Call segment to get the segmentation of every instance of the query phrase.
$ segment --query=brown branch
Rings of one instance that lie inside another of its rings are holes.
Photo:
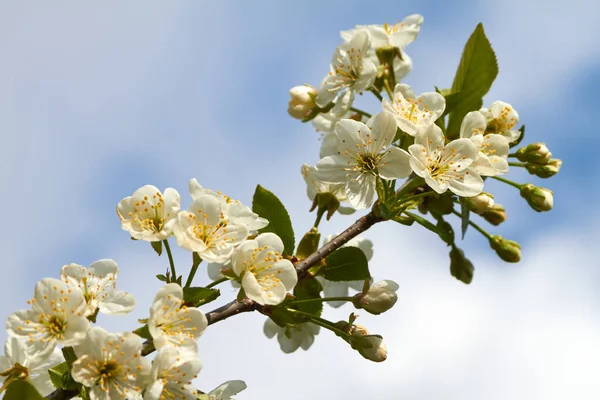
[[[317,264],[333,252],[361,233],[368,229],[376,223],[384,220],[376,216],[371,210],[371,212],[360,218],[352,225],[350,227],[334,238],[308,257],[297,264],[296,267],[298,274],[298,278],[300,278],[306,274],[309,268]]]
[[[345,244],[350,240],[371,227],[376,223],[384,220],[378,217],[372,212],[360,218],[350,227],[334,238],[308,257],[295,265],[299,278],[305,275],[311,267],[317,264],[331,253]],[[241,313],[255,311],[255,310],[262,311],[262,306],[249,299],[245,298],[240,301],[234,300],[206,314],[208,325],[210,325]],[[46,399],[53,400],[68,400],[78,395],[77,391],[58,389],[47,396]],[[141,354],[145,356],[156,350],[151,339],[144,342]]]

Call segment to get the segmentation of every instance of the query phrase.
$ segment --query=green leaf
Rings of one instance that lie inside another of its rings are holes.
[[[161,256],[162,252],[162,241],[153,241],[155,242],[150,242],[150,243],[152,247],[158,255],[159,256]]]
[[[341,247],[325,258],[325,267],[322,274],[323,278],[332,281],[349,281],[370,279],[370,273],[368,267],[368,261],[363,251],[356,247]]]
[[[483,25],[479,23],[467,42],[464,48],[462,55],[452,86],[452,93],[459,94],[454,110],[450,112],[447,130],[449,139],[453,139],[458,137],[460,126],[464,117],[468,112],[481,109],[483,102],[483,97],[489,90],[498,73],[498,66],[496,56],[487,37],[484,32]]]
[[[152,339],[152,337],[149,331],[148,325],[147,324],[133,331],[133,333],[145,339],[150,340]]]
[[[214,300],[220,296],[220,291],[217,289],[209,289],[202,287],[183,287],[184,302],[197,304],[195,303],[201,302],[205,304]]]
[[[44,400],[44,398],[35,388],[30,382],[22,380],[17,380],[10,384],[7,389],[3,398],[5,400]]]
[[[156,277],[159,280],[163,282],[166,282],[167,281],[167,277],[165,275],[161,274],[157,274]]]
[[[64,362],[59,364],[48,370],[49,375],[52,382],[56,388],[67,390],[76,390],[79,386],[73,379],[70,373],[68,363]]]
[[[450,89],[438,89],[436,85],[435,87],[436,92],[442,95],[445,99],[445,103],[446,103],[444,111],[440,118],[436,122],[443,118],[455,109],[460,102],[460,98],[461,92],[454,92]]]
[[[465,256],[463,251],[455,246],[454,245],[450,253],[450,271],[452,276],[466,284],[470,284],[472,280],[474,272],[474,267],[472,263]]]
[[[320,293],[323,289],[322,286],[318,280],[314,278],[310,278],[308,279],[301,279],[295,287],[294,290],[294,294],[298,300],[321,298]],[[315,301],[316,302],[300,303],[294,305],[297,309],[315,316],[320,317],[323,309],[323,303]]]
[[[469,225],[470,213],[470,211],[468,207],[465,203],[461,203],[461,227],[462,239],[464,239],[467,230]]]
[[[304,235],[298,246],[296,253],[297,259],[302,259],[306,258],[312,254],[317,251],[319,244],[321,235],[316,228],[312,228],[311,230]]]
[[[255,213],[269,221],[269,225],[259,231],[259,233],[268,232],[272,232],[278,235],[282,240],[284,244],[284,248],[283,255],[292,255],[294,248],[294,244],[295,240],[291,220],[287,211],[279,199],[271,192],[259,185],[257,185],[253,198],[252,209]]]

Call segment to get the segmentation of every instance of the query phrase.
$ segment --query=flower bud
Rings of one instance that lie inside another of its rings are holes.
[[[352,337],[351,342],[352,347],[358,351],[364,358],[376,362],[381,362],[387,360],[387,348],[383,342],[383,339],[377,335],[370,335],[365,327],[361,325],[355,325],[351,332]]]
[[[454,208],[454,203],[453,198],[449,195],[442,195],[438,196],[432,196],[427,198],[428,202],[428,209],[432,212],[438,213],[442,215],[446,215],[451,214]]]
[[[526,166],[527,171],[531,174],[537,176],[541,178],[549,178],[553,176],[558,173],[560,169],[562,164],[562,160],[558,159],[550,159],[547,164],[543,165],[532,163],[528,163]]]
[[[480,194],[472,197],[464,198],[463,197],[463,201],[469,209],[476,214],[481,215],[486,212],[491,211],[494,205],[494,200],[491,194],[485,192],[481,192]]]
[[[300,85],[302,86],[297,86],[290,89],[291,100],[289,102],[288,113],[294,118],[302,120],[308,117],[313,109],[316,107],[315,99],[317,95],[316,89],[309,85]]]
[[[547,147],[544,143],[533,143],[535,144],[530,144],[525,147],[521,148],[516,152],[516,156],[520,161],[525,162],[529,162],[539,164],[545,164],[549,162],[551,158],[551,153]]]
[[[354,297],[353,302],[356,308],[361,308],[372,314],[378,315],[392,308],[398,299],[396,292],[399,288],[398,284],[390,280],[384,280],[379,282],[378,282],[369,288],[366,294],[360,293]]]
[[[452,276],[466,284],[471,283],[473,276],[474,271],[474,267],[470,260],[465,257],[464,251],[454,246],[453,245],[450,255],[450,270]]]
[[[490,245],[496,252],[501,259],[507,262],[519,262],[521,258],[521,247],[517,242],[505,239],[499,235],[494,235],[490,240]]]
[[[550,190],[545,188],[537,187],[531,184],[526,184],[521,187],[520,192],[522,197],[526,199],[528,203],[535,211],[542,212],[551,210],[553,206],[553,194]]]
[[[506,220],[506,213],[504,208],[501,204],[495,203],[491,209],[485,212],[481,215],[486,221],[495,226],[499,225]]]

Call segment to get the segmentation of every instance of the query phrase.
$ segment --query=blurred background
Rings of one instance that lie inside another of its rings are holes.
[[[394,23],[415,12],[425,17],[418,39],[404,50],[413,58],[413,70],[405,80],[417,93],[450,86],[466,39],[481,21],[499,59],[500,73],[484,104],[500,99],[513,105],[527,127],[525,142],[544,141],[564,164],[559,176],[544,181],[514,170],[508,177],[548,187],[555,192],[555,209],[542,215],[531,210],[515,189],[492,181],[486,186],[507,209],[508,221],[491,231],[523,244],[523,256],[520,264],[504,264],[473,229],[461,245],[477,268],[471,286],[464,285],[449,275],[448,247],[417,225],[410,228],[391,223],[377,225],[364,235],[375,243],[371,270],[376,279],[393,279],[400,284],[399,301],[390,312],[376,317],[362,312],[358,322],[384,337],[390,356],[381,364],[370,363],[330,332],[322,330],[310,350],[287,355],[261,332],[265,317],[251,312],[215,324],[200,339],[200,357],[205,366],[195,384],[205,392],[230,379],[244,379],[249,387],[238,399],[487,399],[596,399],[600,397],[600,279],[598,239],[600,216],[594,204],[599,192],[597,115],[600,86],[600,7],[593,1],[411,2],[381,1],[226,2],[190,1],[68,2],[0,2],[0,170],[2,225],[0,232],[3,279],[0,301],[0,321],[26,304],[38,279],[58,276],[61,266],[73,262],[85,265],[102,258],[113,258],[121,267],[119,287],[134,294],[139,307],[127,317],[99,317],[100,324],[111,331],[135,329],[137,318],[144,318],[161,283],[153,277],[166,270],[168,262],[145,243],[133,241],[122,231],[114,208],[120,200],[144,184],[176,188],[182,194],[182,208],[191,203],[186,189],[190,178],[249,204],[257,182],[276,193],[289,209],[298,238],[313,224],[299,166],[318,162],[319,133],[287,115],[288,89],[302,83],[318,85],[328,70],[332,52],[341,41],[338,32],[362,24]],[[342,231],[360,214],[320,224],[324,235]],[[174,248],[179,272],[191,265],[191,253]],[[351,306],[335,310],[326,306],[324,318],[347,319]],[[368,94],[356,104],[373,113],[379,110]],[[223,285],[221,304],[236,295],[231,287]],[[206,271],[201,268],[196,281],[208,283]]]

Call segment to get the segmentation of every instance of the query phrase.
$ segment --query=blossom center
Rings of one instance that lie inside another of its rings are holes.
[[[226,236],[228,229],[227,227],[229,222],[225,217],[223,213],[220,214],[219,219],[216,225],[208,224],[208,214],[203,213],[202,209],[198,209],[197,215],[193,214],[188,215],[190,218],[196,221],[192,227],[192,232],[195,237],[205,243],[208,248],[213,248],[221,245],[225,245],[228,240],[235,240]],[[200,216],[204,220],[199,220],[198,216]]]
[[[275,287],[282,282],[277,276],[281,273],[281,270],[275,270],[275,272],[270,272],[273,268],[273,263],[284,258],[278,254],[280,252],[269,250],[269,246],[258,247],[253,250],[248,261],[243,261],[247,272],[252,273],[263,290],[267,292],[268,297],[272,297],[270,291]]]
[[[132,212],[129,212],[129,217],[133,219],[135,223],[139,224],[143,230],[150,231],[157,233],[163,229],[165,221],[164,210],[164,199],[159,191],[152,196],[152,202],[147,195],[140,201],[136,201]],[[169,214],[165,215],[168,219]]]
[[[112,381],[118,379],[119,374],[121,370],[121,366],[117,362],[113,360],[109,360],[101,363],[97,361],[94,362],[97,370],[98,378],[96,384],[99,384],[102,390],[106,392],[110,390],[110,385]]]
[[[428,105],[423,103],[423,99],[416,99],[402,98],[394,102],[394,107],[398,115],[412,123],[416,124],[429,118],[432,114],[431,110],[428,109]]]
[[[58,340],[64,340],[64,333],[66,330],[68,325],[68,321],[64,317],[56,315],[51,315],[49,318],[45,319],[45,315],[42,314],[40,317],[40,323],[43,328],[42,328],[47,337]]]

